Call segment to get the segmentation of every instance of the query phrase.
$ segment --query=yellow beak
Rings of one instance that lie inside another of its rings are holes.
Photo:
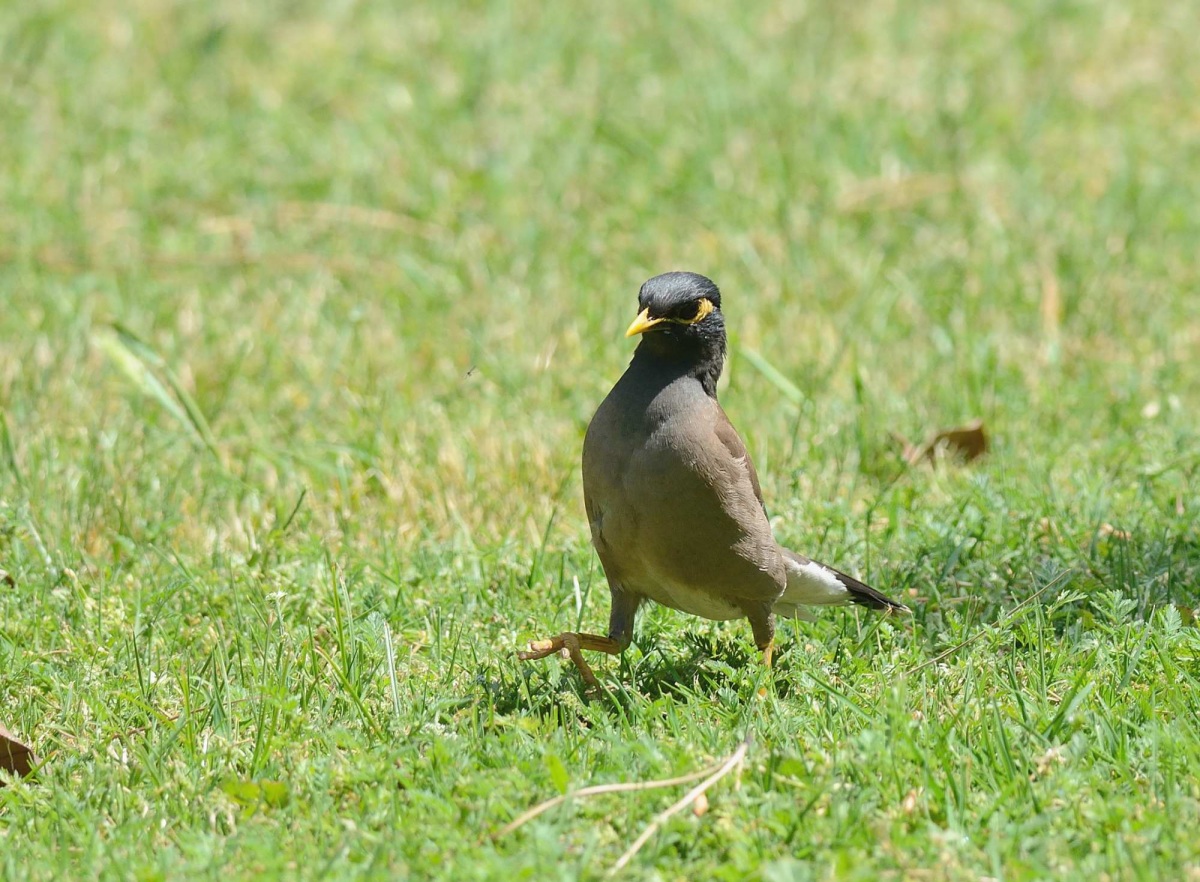
[[[625,336],[630,337],[641,334],[653,328],[663,322],[664,318],[650,318],[648,308],[646,308],[639,314],[627,329]]]

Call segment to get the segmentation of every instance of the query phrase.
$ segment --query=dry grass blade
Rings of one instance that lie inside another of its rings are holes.
[[[630,792],[671,787],[693,782],[710,775],[721,766],[715,765],[699,771],[675,778],[643,782],[626,782],[591,786],[555,797],[537,805],[523,813],[492,835],[492,839],[498,839],[514,831],[531,820],[570,799],[620,792]]]
[[[430,240],[445,236],[446,231],[438,226],[397,212],[371,206],[318,202],[284,201],[276,206],[277,219],[282,223],[311,222],[326,224],[347,224],[385,230],[396,230]]]
[[[198,404],[182,385],[161,356],[127,329],[119,325],[113,325],[110,332],[98,335],[97,342],[123,373],[145,393],[154,399],[186,429],[192,438],[219,459],[215,437]]]
[[[736,768],[744,760],[751,738],[747,736],[734,753],[721,764],[719,768],[670,807],[657,815],[641,834],[612,867],[606,875],[610,878],[622,870],[662,825],[674,815],[694,804],[706,791]]]

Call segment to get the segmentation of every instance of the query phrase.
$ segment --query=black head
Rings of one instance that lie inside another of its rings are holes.
[[[643,284],[639,292],[640,313],[627,331],[626,336],[651,333],[682,341],[712,336],[719,330],[720,336],[724,337],[724,322],[720,311],[721,299],[717,286],[706,277],[691,272],[670,272],[652,278]]]
[[[720,293],[717,287],[710,279],[695,273],[680,271],[674,271],[655,276],[644,283],[639,292],[639,305],[641,309],[649,309],[651,317],[668,315],[689,304],[694,304],[707,298],[716,309],[720,307]]]
[[[670,272],[652,278],[643,284],[639,293],[639,314],[626,332],[626,336],[644,335],[636,353],[660,360],[694,364],[697,373],[712,376],[714,384],[721,371],[726,345],[725,325],[721,309],[721,297],[717,286],[706,277],[690,272]]]

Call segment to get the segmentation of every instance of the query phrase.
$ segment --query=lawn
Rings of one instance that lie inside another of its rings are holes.
[[[590,4],[33,0],[5,5],[0,36],[0,722],[35,748],[42,768],[0,788],[0,878],[599,879],[687,786],[576,798],[495,839],[527,807],[590,785],[672,778],[712,767],[749,739],[743,764],[709,790],[707,812],[684,811],[662,825],[620,875],[637,879],[1200,879],[1200,430],[1200,60],[1191,5],[1165,2],[619,2]],[[515,660],[530,638],[607,622],[608,590],[587,536],[578,469],[584,427],[632,352],[624,337],[642,280],[666,269],[695,269],[721,285],[732,341],[721,401],[747,440],[780,541],[855,573],[914,608],[906,619],[848,608],[782,627],[775,669],[760,666],[748,628],[651,608],[622,659],[595,659],[604,694],[589,694],[567,662]],[[907,465],[900,441],[980,418],[992,443],[981,459]]]

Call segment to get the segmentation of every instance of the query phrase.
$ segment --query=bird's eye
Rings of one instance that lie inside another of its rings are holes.
[[[689,304],[687,308],[686,317],[679,319],[686,324],[695,324],[707,317],[714,309],[712,302],[706,298],[701,298],[695,305],[693,313]]]
[[[715,308],[712,302],[706,298],[702,298],[696,301],[682,303],[671,308],[658,320],[681,325],[691,325],[700,322],[712,312]]]

